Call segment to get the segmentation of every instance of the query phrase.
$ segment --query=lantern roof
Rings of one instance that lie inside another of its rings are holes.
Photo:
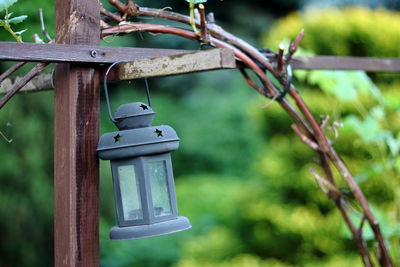
[[[114,115],[114,121],[119,130],[131,129],[135,128],[146,127],[151,126],[155,113],[152,108],[148,105],[141,102],[137,102],[131,103],[121,105],[116,111]]]
[[[108,133],[103,134],[100,138],[97,149],[98,155],[101,159],[108,160],[120,159],[124,158],[171,152],[179,148],[179,138],[172,127],[165,125],[155,126],[138,128]]]

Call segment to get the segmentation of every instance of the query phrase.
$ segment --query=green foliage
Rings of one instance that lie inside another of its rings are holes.
[[[303,95],[315,114],[330,114],[334,122],[330,124],[326,130],[332,132],[330,136],[339,152],[344,158],[369,199],[372,203],[374,212],[381,224],[385,237],[390,244],[392,255],[396,262],[400,262],[398,213],[400,200],[399,179],[399,134],[400,122],[397,115],[400,110],[400,103],[395,100],[398,96],[398,77],[394,76],[373,75],[374,84],[371,78],[363,72],[323,71],[296,71],[295,75],[300,83]],[[297,13],[292,14],[278,22],[268,36],[263,39],[270,45],[274,45],[284,40],[293,39],[301,28],[305,28],[306,36],[301,46],[319,54],[398,57],[400,51],[399,46],[393,42],[400,39],[400,30],[390,26],[397,21],[400,22],[400,16],[396,13],[383,10],[372,11],[364,8],[349,8],[342,10],[325,10],[320,12],[308,11],[303,14]],[[361,216],[357,207],[353,207],[352,217],[356,222],[360,222]],[[366,239],[372,240],[372,233],[370,229],[366,228],[363,233]],[[330,103],[331,110],[327,107],[326,103]],[[319,88],[324,94],[317,93]]]
[[[19,0],[0,0],[0,12],[3,11],[3,10],[8,8],[18,1]]]
[[[334,96],[340,101],[356,101],[360,94],[364,95],[372,93],[379,95],[379,91],[365,72],[359,71],[302,71],[300,70],[295,72],[296,77],[298,77],[299,81],[306,82],[310,85],[317,86],[322,90]]]
[[[21,35],[26,36],[23,41],[31,42],[28,37],[41,33],[41,28],[40,21],[38,13],[38,9],[40,6],[43,10],[43,13],[46,30],[50,33],[52,33],[54,28],[54,2],[50,1],[42,1],[39,3],[36,1],[20,1],[10,7],[10,9],[15,17],[10,19],[15,19],[15,22],[18,22],[18,25],[9,23],[11,29],[15,32],[16,37],[9,32],[5,34],[6,32],[1,33],[2,30],[0,28],[0,35],[2,41],[14,41],[21,37]],[[0,14],[5,14],[4,11],[0,11]],[[30,19],[24,19],[25,16]],[[2,20],[4,21],[4,15]]]
[[[22,42],[21,35],[22,33],[26,31],[27,30],[23,30],[16,32],[12,29],[10,24],[18,24],[24,21],[27,17],[28,16],[24,15],[16,17],[11,17],[13,13],[8,13],[8,8],[16,2],[18,1],[14,0],[1,0],[0,3],[0,12],[4,10],[5,10],[5,14],[4,19],[0,19],[0,27],[2,27],[12,35],[18,42]]]
[[[0,246],[1,255],[0,260],[0,266],[49,266],[53,264],[52,258],[47,256],[52,251],[53,207],[53,188],[52,171],[53,131],[51,124],[53,119],[52,96],[51,91],[35,95],[18,95],[0,111],[0,131],[10,139],[14,139],[11,143],[7,143],[0,137],[1,166],[0,171],[0,226],[3,230]]]
[[[26,19],[28,17],[25,15],[16,17],[10,18],[7,19],[8,23],[12,24],[16,24],[20,23]]]
[[[289,39],[293,40],[301,29],[305,29],[305,37],[301,44],[302,47],[319,55],[363,56],[386,57],[400,57],[400,29],[394,26],[400,23],[400,13],[382,9],[372,10],[361,7],[354,7],[342,9],[308,10],[303,13],[295,12],[280,20],[271,27],[271,31],[264,38],[265,44],[272,49],[277,48],[279,44],[282,40]]]

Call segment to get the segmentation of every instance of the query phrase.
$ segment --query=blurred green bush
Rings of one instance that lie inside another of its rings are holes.
[[[400,13],[383,9],[373,10],[359,6],[341,9],[311,9],[304,12],[295,12],[278,21],[264,37],[264,44],[272,49],[276,49],[283,40],[294,39],[301,29],[305,29],[305,37],[301,43],[301,47],[320,55],[357,56],[386,57],[400,57],[400,51],[399,45],[400,41],[400,31],[397,26],[400,22]]]
[[[399,238],[400,204],[399,178],[400,174],[399,162],[400,128],[399,113],[400,109],[399,100],[399,74],[367,74],[357,71],[295,71],[301,93],[316,116],[329,114],[333,123],[328,131],[337,149],[349,166],[371,203],[377,216],[396,262],[400,264]],[[371,10],[360,7],[342,9],[312,10],[303,13],[297,12],[277,22],[263,38],[266,45],[274,48],[280,43],[295,38],[300,29],[305,28],[306,35],[301,45],[303,49],[319,54],[333,55],[389,57],[398,57],[400,53],[399,39],[400,28],[393,26],[400,22],[400,13],[383,10]],[[367,240],[371,240],[372,234],[367,228],[364,233]],[[361,216],[356,211],[353,216]]]

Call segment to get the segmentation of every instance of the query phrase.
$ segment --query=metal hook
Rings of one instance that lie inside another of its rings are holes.
[[[108,112],[110,118],[113,122],[117,122],[116,121],[112,115],[111,110],[109,96],[108,94],[107,79],[109,73],[112,68],[113,67],[118,64],[127,62],[129,61],[122,60],[121,61],[117,61],[111,64],[107,70],[104,76],[104,89],[107,106]],[[148,82],[146,78],[144,79],[145,85],[148,104],[151,108],[151,100]]]
[[[148,102],[148,104],[151,108],[152,105],[151,104],[151,99],[150,95],[149,86],[147,79],[148,78],[144,78],[145,85],[147,98]]]

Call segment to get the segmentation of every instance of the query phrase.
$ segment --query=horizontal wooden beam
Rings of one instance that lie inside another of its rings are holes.
[[[235,68],[236,64],[233,52],[231,49],[222,48],[224,49],[217,49],[205,50],[189,53],[170,56],[160,57],[152,59],[138,60],[120,64],[118,71],[118,80],[128,80],[141,78],[165,76],[183,74],[195,72],[222,69]]]
[[[365,57],[367,58],[359,57],[350,57],[328,56],[296,56],[292,58],[291,64],[293,69],[318,70],[359,70],[379,72],[400,72],[400,59],[396,58],[381,58]]]
[[[141,60],[126,63],[122,63],[111,73],[110,78],[113,80],[121,80],[160,76],[171,75],[225,68],[233,68],[233,58],[230,51],[223,49],[215,49],[213,50],[205,50],[169,56],[165,56],[157,58]],[[301,56],[295,56],[292,60],[291,64],[293,69],[314,70],[359,70],[379,72],[400,72],[400,59],[392,58],[372,58],[350,57],[318,56],[311,56],[307,57]],[[33,91],[48,90],[52,89],[51,76],[49,73],[43,73],[34,79],[24,87],[20,91]],[[18,78],[5,79],[0,85],[0,94],[8,91]],[[275,55],[266,55],[272,63],[275,59]]]
[[[131,61],[180,54],[189,52],[193,52],[193,50],[158,49],[150,48],[115,47],[84,45],[50,44],[23,43],[9,42],[0,42],[0,61],[18,61],[66,63],[111,63],[122,60]]]
[[[141,48],[123,47],[108,47],[102,46],[80,45],[48,44],[22,43],[8,42],[0,42],[0,61],[25,61],[48,62],[81,63],[111,63],[122,60],[131,61],[176,55],[195,51],[168,49]],[[293,69],[320,69],[343,70],[359,70],[385,72],[396,72],[400,71],[400,59],[396,58],[375,58],[324,56],[295,56],[291,62]],[[275,56],[270,54],[266,56],[272,61],[275,61]]]
[[[126,80],[151,77],[184,74],[211,70],[235,68],[236,64],[233,52],[231,49],[224,48],[218,49],[202,50],[193,52],[160,57],[149,59],[138,60],[119,64],[110,72],[109,80]],[[35,78],[21,89],[20,91],[36,91],[53,89],[52,74],[50,73],[42,73]],[[0,85],[0,94],[5,93],[13,87],[20,77],[14,78],[6,78]]]

